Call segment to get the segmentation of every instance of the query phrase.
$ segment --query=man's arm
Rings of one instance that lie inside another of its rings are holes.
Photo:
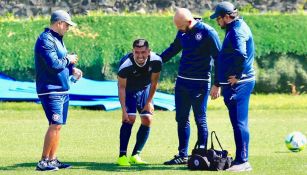
[[[118,93],[121,106],[122,110],[122,121],[125,122],[129,122],[128,113],[127,115],[125,102],[126,94],[126,87],[127,79],[123,78],[122,79],[119,75],[118,78]]]
[[[228,78],[228,83],[232,86],[237,83],[242,76],[243,70],[243,64],[247,57],[246,43],[246,39],[243,33],[238,33],[238,32],[234,30],[233,30],[229,32],[228,36],[232,46],[233,51],[233,55],[232,59],[234,59],[234,65],[229,77]]]
[[[166,63],[168,61],[174,56],[179,53],[182,49],[181,42],[180,44],[180,39],[178,37],[178,33],[175,39],[166,50],[164,50],[160,56],[161,56],[163,63]]]
[[[214,83],[211,89],[210,96],[211,94],[211,99],[217,99],[220,95],[220,91],[221,91],[219,86],[218,79],[218,66],[217,62],[218,56],[219,53],[221,48],[221,44],[217,33],[218,32],[214,31],[209,35],[210,43],[210,53],[213,59],[214,63]]]
[[[216,31],[215,31],[210,34],[212,35],[209,35],[210,39],[210,54],[213,59],[214,63],[214,85],[217,86],[218,86],[218,73],[217,69],[218,71],[218,66],[217,61],[219,53],[221,49],[221,43],[218,35]]]
[[[156,72],[158,73],[152,73],[151,78],[151,82],[149,96],[144,107],[143,111],[145,110],[149,112],[153,113],[154,109],[153,105],[152,104],[152,100],[156,91],[158,87],[158,81],[160,76],[160,72]]]
[[[42,39],[42,44],[39,48],[40,52],[39,52],[44,59],[47,65],[51,68],[57,70],[61,70],[67,67],[71,64],[77,63],[76,62],[78,58],[71,58],[65,57],[61,59],[58,58],[57,53],[55,47],[55,43],[49,39],[44,39],[43,41]]]
[[[236,77],[234,78],[239,79],[242,77],[243,67],[244,62],[247,58],[246,39],[243,34],[238,33],[234,31],[231,31],[229,34],[231,45],[232,43],[234,58],[234,68],[232,72],[231,71],[231,76]]]

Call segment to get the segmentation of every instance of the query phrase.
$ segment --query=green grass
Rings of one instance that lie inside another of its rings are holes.
[[[183,166],[165,166],[161,163],[177,153],[177,142],[176,124],[174,118],[175,112],[156,111],[151,134],[142,154],[143,158],[152,164],[147,166],[134,166],[130,168],[118,168],[115,163],[118,155],[119,133],[121,114],[119,110],[109,112],[84,110],[79,108],[70,108],[68,124],[62,128],[60,148],[57,155],[63,161],[72,163],[74,167],[69,170],[62,170],[52,174],[90,174],[208,174],[216,174],[216,172],[189,171]],[[253,171],[245,174],[259,174],[263,175],[280,174],[306,174],[307,162],[307,150],[297,153],[289,152],[284,143],[284,136],[293,131],[300,131],[307,135],[306,125],[307,121],[307,108],[306,95],[297,96],[281,95],[254,95],[251,100],[250,123],[251,140],[250,147],[250,161],[253,167]],[[40,105],[29,103],[0,103],[0,174],[8,175],[13,174],[43,174],[33,171],[41,153],[44,135],[47,128],[47,123]],[[209,101],[208,120],[209,130],[216,130],[222,144],[233,156],[235,149],[231,125],[221,99],[217,101]],[[135,137],[139,124],[139,117],[133,129],[128,151],[131,153],[135,142]],[[190,151],[196,140],[196,128],[194,120],[191,118],[192,127],[190,143]],[[225,171],[218,174],[233,174]]]

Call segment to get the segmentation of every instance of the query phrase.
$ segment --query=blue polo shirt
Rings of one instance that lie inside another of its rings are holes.
[[[36,79],[36,88],[38,95],[42,95],[56,93],[66,93],[69,89],[69,75],[71,75],[73,66],[70,62],[67,57],[67,51],[63,41],[63,37],[57,33],[48,28],[46,28],[44,32],[41,33],[36,42],[34,52],[35,61]]]

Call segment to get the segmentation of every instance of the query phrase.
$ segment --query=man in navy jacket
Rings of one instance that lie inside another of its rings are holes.
[[[62,10],[57,10],[52,13],[50,21],[50,27],[45,29],[45,31],[41,33],[36,42],[34,54],[35,56],[36,82],[36,87],[37,93],[41,102],[47,118],[49,122],[49,127],[45,136],[44,145],[41,159],[36,166],[36,170],[41,171],[54,171],[59,169],[70,168],[70,164],[65,164],[59,161],[56,156],[56,152],[59,144],[61,126],[66,124],[68,110],[69,100],[68,92],[69,88],[69,76],[72,75],[77,79],[81,78],[82,74],[81,70],[74,67],[77,62],[78,58],[76,55],[69,55],[64,44],[63,39],[64,34],[68,31],[69,26],[75,26],[76,24],[72,22],[68,13]]]
[[[218,4],[213,15],[210,16],[211,19],[215,19],[220,27],[226,30],[226,34],[223,43],[217,62],[218,68],[218,84],[212,87],[211,95],[213,100],[217,98],[220,90],[220,85],[222,88],[222,94],[224,98],[224,102],[228,109],[230,118],[233,128],[236,147],[236,156],[234,161],[228,171],[232,171],[236,172],[243,171],[250,171],[252,168],[248,161],[249,136],[248,119],[248,112],[249,100],[255,84],[255,72],[253,68],[254,54],[254,43],[251,31],[247,24],[238,15],[237,9],[235,8],[233,4],[224,1]]]
[[[206,119],[206,114],[207,102],[210,91],[211,81],[211,63],[217,58],[220,47],[220,43],[217,32],[210,26],[200,21],[195,20],[189,10],[184,8],[178,8],[174,17],[174,23],[178,31],[175,39],[173,42],[161,55],[163,62],[167,62],[182,50],[182,53],[175,88],[176,119],[178,136],[179,140],[178,155],[175,155],[173,159],[165,162],[164,164],[169,165],[186,164],[188,157],[188,148],[190,133],[189,113],[192,106],[198,131],[198,142],[201,148],[206,148],[207,145],[208,131]]]

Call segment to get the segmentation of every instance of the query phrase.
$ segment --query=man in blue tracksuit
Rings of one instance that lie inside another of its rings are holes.
[[[36,166],[36,170],[41,171],[54,171],[60,169],[70,168],[71,165],[60,162],[55,155],[58,148],[60,137],[60,132],[61,126],[66,124],[68,109],[69,98],[68,94],[69,86],[69,76],[72,75],[77,79],[81,78],[83,72],[73,66],[77,63],[78,57],[75,55],[69,55],[64,44],[63,39],[64,34],[68,31],[69,26],[75,26],[76,24],[72,22],[68,12],[61,10],[57,10],[52,13],[50,21],[50,27],[45,29],[45,31],[41,33],[36,42],[34,51],[36,75],[36,88],[38,96],[41,102],[49,123],[49,127],[45,136],[44,145],[41,159]]]
[[[171,160],[165,162],[164,164],[169,165],[186,164],[188,156],[188,148],[190,133],[189,113],[192,105],[192,107],[198,131],[198,142],[201,148],[206,148],[207,145],[208,131],[206,119],[206,114],[207,102],[210,91],[211,81],[211,61],[217,58],[220,47],[220,43],[217,32],[213,28],[208,25],[194,19],[190,11],[184,8],[178,8],[174,17],[174,23],[178,30],[175,40],[161,55],[163,62],[166,62],[181,51],[182,53],[175,88],[176,119],[177,123],[177,129],[179,141],[179,146],[178,148],[179,154],[174,156]]]
[[[250,171],[252,168],[248,161],[249,136],[248,119],[248,112],[249,100],[255,84],[255,72],[253,68],[254,54],[254,43],[251,31],[247,24],[238,16],[238,12],[233,4],[224,1],[218,4],[213,15],[210,16],[211,20],[216,18],[217,22],[221,28],[226,29],[226,33],[218,59],[218,82],[222,89],[222,94],[224,98],[224,101],[228,109],[230,118],[233,128],[236,147],[236,156],[234,161],[228,171],[232,171],[236,172],[243,171]],[[219,86],[213,86],[211,91],[212,99],[217,98],[220,90]]]

